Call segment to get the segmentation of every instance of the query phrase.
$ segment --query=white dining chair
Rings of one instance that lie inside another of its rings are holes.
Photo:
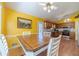
[[[47,56],[58,56],[59,46],[61,38],[61,35],[57,36],[59,37],[55,37],[51,38],[48,45]]]
[[[23,35],[31,35],[32,34],[31,31],[26,31],[28,32],[23,32]]]
[[[0,56],[7,56],[8,54],[8,47],[6,39],[4,35],[2,34],[0,34]]]
[[[46,37],[51,37],[51,32],[43,32],[43,36]]]

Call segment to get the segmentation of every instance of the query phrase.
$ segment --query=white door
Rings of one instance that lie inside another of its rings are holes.
[[[43,38],[43,22],[39,22],[38,25],[38,33],[39,31],[38,39],[40,43],[42,42]]]

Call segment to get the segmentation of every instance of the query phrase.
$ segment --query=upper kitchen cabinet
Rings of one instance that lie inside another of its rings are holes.
[[[65,23],[62,23],[57,25],[56,27],[59,28],[75,28],[75,23],[73,22],[69,22]]]
[[[52,22],[48,21],[44,21],[44,29],[49,29],[57,27],[56,26],[56,24]]]

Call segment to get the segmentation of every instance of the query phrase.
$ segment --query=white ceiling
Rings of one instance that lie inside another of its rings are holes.
[[[43,8],[39,3],[41,2],[8,2],[7,1],[6,6],[15,10],[19,12],[27,13],[41,18],[45,18],[50,20],[53,21],[57,21],[58,18],[58,21],[61,17],[62,19],[64,15],[65,16],[68,17],[69,16],[71,15],[69,14],[73,14],[72,13],[79,10],[79,2],[54,2],[56,3],[52,4],[58,8],[56,10],[52,10],[49,14],[48,12],[43,10]],[[66,15],[69,15],[67,16]]]

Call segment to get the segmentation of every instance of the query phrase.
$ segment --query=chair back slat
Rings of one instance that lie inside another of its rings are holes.
[[[5,56],[7,56],[8,51],[8,47],[6,39],[4,35],[2,34],[0,34],[0,55]]]
[[[58,54],[59,46],[61,38],[61,35],[58,36],[60,37],[51,38],[49,42],[47,55],[50,56],[57,56]]]
[[[23,32],[23,35],[31,35],[32,34],[31,31],[26,31],[28,32]]]

